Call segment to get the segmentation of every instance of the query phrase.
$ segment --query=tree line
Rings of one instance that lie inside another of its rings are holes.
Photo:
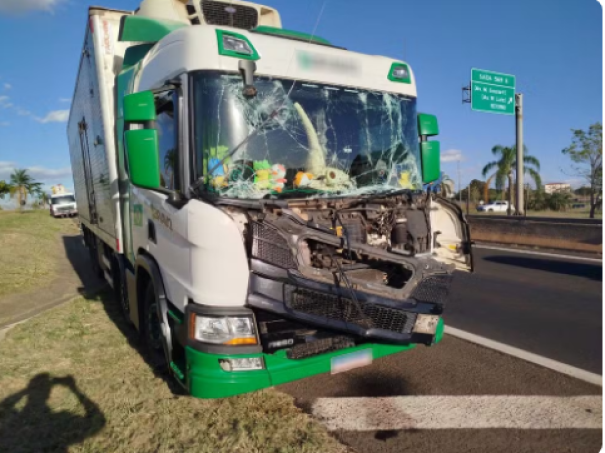
[[[589,126],[588,130],[572,129],[572,143],[561,151],[563,155],[571,159],[572,165],[562,172],[569,176],[579,177],[584,182],[582,187],[574,191],[575,196],[589,196],[590,218],[594,218],[595,211],[602,208],[602,124],[598,122]],[[440,188],[442,195],[475,202],[504,199],[505,193],[510,205],[514,205],[516,180],[517,151],[515,146],[506,147],[501,145],[495,145],[491,151],[496,159],[483,166],[482,175],[487,180],[483,181],[475,179],[459,193],[454,194],[455,184],[449,176],[442,174]],[[565,210],[572,204],[574,198],[570,192],[557,192],[550,194],[544,192],[540,173],[540,162],[536,157],[531,155],[526,147],[524,147],[524,171],[534,183],[535,189],[529,188],[526,195],[527,209],[536,210],[544,210],[549,209],[558,211]],[[492,182],[495,188],[491,188]]]
[[[21,208],[27,204],[27,195],[36,197],[39,203],[45,206],[50,202],[50,196],[42,188],[42,183],[37,181],[28,173],[26,169],[15,169],[9,178],[8,182],[4,180],[0,180],[0,198],[3,198],[8,195],[17,202],[17,205]]]

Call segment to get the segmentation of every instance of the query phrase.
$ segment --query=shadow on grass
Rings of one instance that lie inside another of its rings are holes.
[[[123,313],[112,289],[94,274],[90,260],[88,249],[83,245],[81,236],[63,236],[64,246],[66,255],[80,279],[81,287],[77,290],[84,298],[92,302],[100,302],[109,318],[127,339],[129,344],[145,361],[155,376],[164,380],[174,395],[184,395],[185,391],[170,374],[166,365],[158,362],[145,348],[136,328]]]
[[[106,422],[105,418],[98,406],[79,390],[74,378],[70,375],[63,377],[52,377],[47,373],[42,373],[33,377],[26,388],[9,396],[0,402],[0,435],[3,451],[18,452],[36,452],[40,451],[67,452],[70,445],[77,444],[99,432],[104,426]],[[52,411],[48,404],[51,391],[56,386],[63,386],[73,393],[84,410],[84,415],[79,415],[66,410],[60,411]],[[25,405],[19,411],[20,403],[25,399]]]
[[[144,360],[156,377],[163,380],[174,395],[182,396],[187,394],[183,388],[176,381],[169,372],[165,363],[159,363],[155,356],[147,351],[141,338],[139,333],[131,322],[124,315],[111,288],[108,286],[93,296],[84,292],[83,297],[92,302],[100,302],[109,318],[125,337],[130,345]]]

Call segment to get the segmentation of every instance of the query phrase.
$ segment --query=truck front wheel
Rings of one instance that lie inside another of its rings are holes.
[[[159,310],[157,297],[154,288],[153,283],[149,281],[144,295],[142,316],[142,328],[141,330],[143,343],[152,365],[153,369],[161,369],[167,367],[167,362],[165,357],[162,339],[162,333],[159,315]]]

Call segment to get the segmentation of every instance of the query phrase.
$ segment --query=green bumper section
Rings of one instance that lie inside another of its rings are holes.
[[[331,358],[365,349],[371,349],[373,358],[375,359],[414,348],[414,344],[405,346],[384,344],[369,343],[330,353],[323,354],[305,359],[293,360],[287,358],[285,350],[280,350],[273,354],[265,354],[227,355],[203,353],[190,347],[186,347],[187,369],[187,383],[191,396],[207,399],[228,397],[286,383],[303,378],[331,371]],[[249,371],[224,371],[219,364],[219,359],[228,358],[248,358],[250,357],[260,357],[264,359],[265,369]],[[440,320],[435,337],[435,344],[443,338],[443,320]]]

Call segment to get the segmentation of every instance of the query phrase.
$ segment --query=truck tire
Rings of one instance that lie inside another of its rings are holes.
[[[153,369],[157,371],[165,371],[167,368],[167,362],[162,341],[162,335],[159,316],[158,301],[153,284],[150,280],[145,291],[142,310],[142,318],[141,326],[142,342],[146,353]]]
[[[127,322],[131,323],[130,314],[130,310],[126,277],[118,261],[118,257],[114,255],[112,262],[112,276],[114,283],[114,293],[122,314]]]
[[[98,249],[98,242],[97,238],[92,234],[89,243],[89,248],[88,246],[91,261],[91,265],[94,275],[99,278],[104,278],[104,274],[99,262]]]

